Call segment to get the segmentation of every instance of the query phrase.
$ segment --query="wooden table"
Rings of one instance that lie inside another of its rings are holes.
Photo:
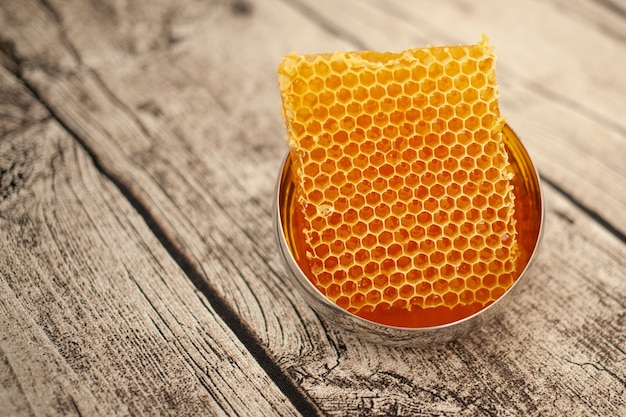
[[[104,415],[297,415],[626,416],[626,7],[619,0],[437,2],[392,0],[202,1],[119,1],[3,0],[0,9],[0,416]],[[284,271],[274,238],[272,219],[273,190],[286,149],[276,72],[281,57],[292,51],[303,53],[353,49],[398,50],[418,46],[477,42],[484,31],[496,48],[502,112],[526,145],[541,175],[546,208],[544,237],[534,272],[513,305],[476,333],[444,345],[421,348],[395,348],[369,344],[323,321],[305,302]]]

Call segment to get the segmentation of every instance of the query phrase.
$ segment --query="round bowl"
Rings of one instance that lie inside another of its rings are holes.
[[[296,186],[292,179],[291,159],[287,155],[281,168],[275,193],[274,208],[275,230],[281,257],[285,265],[288,276],[300,290],[307,303],[325,320],[363,339],[379,344],[413,346],[441,343],[455,339],[467,334],[481,326],[514,299],[516,294],[528,278],[542,235],[544,213],[543,198],[538,174],[526,150],[518,137],[509,126],[505,125],[503,131],[504,144],[515,174],[512,180],[515,197],[515,213],[518,236],[518,245],[523,248],[521,258],[518,264],[522,266],[521,271],[516,281],[505,293],[492,303],[474,314],[457,321],[437,326],[413,328],[386,325],[365,319],[345,310],[330,300],[317,289],[307,277],[301,266],[305,259],[305,250],[300,246],[301,227],[298,223],[296,213],[297,208]]]

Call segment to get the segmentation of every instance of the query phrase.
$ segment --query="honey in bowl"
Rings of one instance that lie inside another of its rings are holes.
[[[419,328],[443,325],[467,318],[494,302],[512,286],[528,262],[537,240],[524,231],[540,214],[534,202],[530,208],[524,176],[535,172],[516,165],[518,145],[510,146],[513,135],[499,114],[495,76],[495,58],[486,38],[476,45],[416,49],[398,53],[351,52],[320,55],[292,55],[282,60],[278,73],[290,146],[290,174],[294,185],[290,221],[285,234],[299,267],[319,292],[344,310],[371,321],[395,327]]]

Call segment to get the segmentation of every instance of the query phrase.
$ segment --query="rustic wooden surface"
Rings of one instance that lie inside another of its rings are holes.
[[[626,416],[626,65],[626,4],[617,0],[436,2],[390,0],[204,1],[194,0],[120,1],[0,0],[0,345],[0,416],[61,415],[297,415]],[[273,189],[286,148],[276,78],[276,65],[285,53],[361,49],[399,50],[414,46],[476,42],[485,32],[496,47],[502,111],[525,143],[542,176],[546,207],[545,234],[533,274],[512,307],[475,334],[444,345],[417,349],[371,345],[320,320],[288,280],[277,253],[271,217]]]

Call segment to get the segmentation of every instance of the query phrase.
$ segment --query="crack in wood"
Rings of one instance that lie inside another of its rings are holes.
[[[54,110],[40,95],[36,89],[24,78],[18,73],[13,74],[21,81],[38,102],[44,106],[54,119],[84,150],[92,160],[95,168],[118,189],[136,211],[144,220],[149,228],[161,244],[193,284],[207,299],[220,318],[231,330],[279,389],[291,402],[296,409],[306,415],[322,415],[321,411],[318,407],[301,388],[296,385],[284,372],[273,359],[270,354],[261,344],[254,333],[225,300],[217,294],[216,290],[207,282],[204,275],[192,260],[180,250],[152,212],[124,181],[108,170],[94,151]]]
[[[586,205],[579,200],[571,193],[551,179],[542,174],[541,176],[541,181],[547,184],[570,202],[593,220],[599,225],[624,244],[626,244],[626,234],[620,230],[613,224],[592,208]]]
[[[292,7],[313,23],[328,33],[353,45],[355,49],[362,50],[368,49],[367,48],[366,44],[355,35],[339,27],[316,10],[308,5],[298,0],[288,1],[283,0],[288,6]]]

